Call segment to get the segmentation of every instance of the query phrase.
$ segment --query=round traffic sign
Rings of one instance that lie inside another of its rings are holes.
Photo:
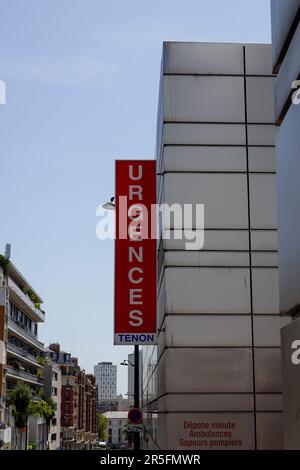
[[[140,424],[142,421],[142,411],[138,408],[133,408],[129,410],[128,415],[128,419],[131,424]]]

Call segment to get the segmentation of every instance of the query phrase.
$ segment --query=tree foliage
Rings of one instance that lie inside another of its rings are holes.
[[[98,420],[98,439],[101,441],[107,441],[107,437],[108,433],[107,431],[108,427],[108,421],[109,421],[107,417],[100,413],[99,412],[97,416]]]
[[[30,414],[34,414],[45,418],[45,419],[48,425],[49,424],[51,420],[55,415],[56,411],[56,404],[51,399],[47,401],[43,399],[39,400],[41,401],[35,402],[31,402],[30,407]]]
[[[15,427],[20,428],[26,427],[27,423],[28,416],[30,415],[30,408],[32,400],[32,394],[30,389],[27,385],[23,384],[19,384],[9,393],[9,403],[12,407],[12,411],[15,421]]]

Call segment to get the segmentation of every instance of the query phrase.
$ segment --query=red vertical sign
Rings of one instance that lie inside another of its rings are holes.
[[[117,160],[116,165],[116,229],[115,252],[115,309],[114,344],[122,345],[139,344],[155,344],[157,336],[156,317],[156,188],[156,162],[152,160]]]

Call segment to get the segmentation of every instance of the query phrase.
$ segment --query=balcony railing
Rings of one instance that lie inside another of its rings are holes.
[[[42,385],[43,384],[43,380],[39,378],[35,375],[24,371],[17,370],[10,366],[7,366],[7,374],[15,377],[18,378],[22,379],[26,381],[32,382],[38,385]]]
[[[38,366],[39,366],[38,357],[35,356],[31,354],[24,349],[13,344],[9,342],[7,342],[7,350],[10,352],[14,352],[19,355],[33,362]]]
[[[18,325],[10,318],[8,318],[8,325],[10,329],[20,335],[26,339],[27,339],[38,348],[41,350],[44,350],[44,345],[36,338],[34,334]]]
[[[19,286],[10,278],[8,278],[8,286],[23,304],[23,306],[26,308],[23,310],[27,310],[27,313],[32,314],[37,318],[34,318],[38,321],[44,321],[45,319],[45,314],[38,308],[36,306],[29,296],[23,292]]]

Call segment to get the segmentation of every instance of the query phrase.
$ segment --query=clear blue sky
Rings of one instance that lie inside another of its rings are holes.
[[[12,243],[12,260],[45,300],[46,322],[40,329],[40,339],[45,342],[59,341],[64,349],[79,357],[80,364],[90,372],[98,361],[110,360],[119,364],[132,349],[123,346],[113,347],[113,242],[96,239],[96,207],[114,194],[114,159],[126,157],[152,158],[154,150],[157,100],[162,42],[166,40],[240,42],[270,42],[270,23],[269,0],[165,0],[161,1],[125,0],[0,0],[0,78],[7,84],[7,105],[0,105],[0,168],[1,172],[0,235],[0,252],[6,242]],[[127,368],[119,367],[118,390],[123,393],[127,391]]]

